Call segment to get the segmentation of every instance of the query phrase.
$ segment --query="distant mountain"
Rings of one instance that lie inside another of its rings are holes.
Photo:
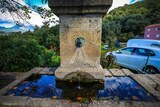
[[[0,31],[7,32],[20,32],[18,31],[24,32],[30,30],[32,31],[34,29],[33,26],[26,26],[28,27],[24,26],[26,27],[21,27],[17,25],[9,28],[8,28],[0,26]]]

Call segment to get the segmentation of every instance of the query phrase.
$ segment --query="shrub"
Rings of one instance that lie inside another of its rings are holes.
[[[44,66],[46,67],[50,67],[54,64],[53,63],[52,57],[57,54],[56,53],[56,52],[52,50],[45,49],[45,61]]]
[[[52,59],[52,66],[54,67],[56,67],[60,66],[60,56],[53,56]]]
[[[27,71],[35,67],[43,66],[44,62],[45,49],[44,47],[39,45],[35,39],[27,39],[20,37],[14,37],[10,38],[4,37],[3,40],[1,37],[0,42],[0,71]],[[5,41],[4,39],[5,38]]]

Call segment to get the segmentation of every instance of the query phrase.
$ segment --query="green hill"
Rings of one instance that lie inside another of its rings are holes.
[[[143,36],[144,32],[145,25],[146,26],[151,24],[155,24],[160,23],[160,0],[145,0],[142,2],[138,2],[134,4],[130,5],[126,5],[122,7],[117,8],[113,10],[108,14],[105,15],[103,19],[103,32],[102,41],[104,41],[105,42],[108,37],[111,36],[115,36],[121,41],[126,41],[129,39],[134,37],[135,36],[140,35],[138,36]]]

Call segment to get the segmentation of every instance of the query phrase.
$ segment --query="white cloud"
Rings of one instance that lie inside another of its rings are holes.
[[[37,13],[33,11],[31,11],[33,12],[29,14],[31,18],[32,19],[27,19],[27,20],[31,25],[36,26],[34,25],[41,26],[44,24],[42,23],[44,19],[42,19],[42,17]]]
[[[12,23],[0,23],[0,25],[1,27],[10,28],[16,25]]]
[[[0,20],[9,22],[13,23],[17,21],[26,26],[29,26],[31,24],[33,26],[37,25],[37,26],[41,27],[42,26],[44,21],[46,21],[51,20],[48,18],[44,19],[37,13],[33,11],[31,12],[33,13],[29,13],[29,14],[31,18],[30,19],[26,19],[22,20],[17,14],[13,12],[11,13],[7,11],[4,13],[0,14]],[[17,2],[23,5],[25,5],[24,1],[22,0],[16,0]],[[54,20],[58,20],[58,17],[54,15],[55,16],[51,17],[51,19],[54,18],[56,19]],[[48,5],[43,5],[43,7],[46,7],[44,8],[49,9]],[[49,26],[53,26],[56,24],[52,24]],[[30,23],[27,23],[28,22]]]
[[[23,5],[25,5],[25,2],[22,0],[14,0]]]
[[[119,7],[120,6],[124,6],[126,4],[130,4],[130,0],[113,0],[113,2],[112,7],[108,10],[110,11],[114,9],[115,8]]]

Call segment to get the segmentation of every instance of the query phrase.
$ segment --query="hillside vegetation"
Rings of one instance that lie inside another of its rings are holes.
[[[160,23],[160,0],[145,0],[142,2],[137,2],[134,4],[130,5],[126,5],[122,7],[117,8],[113,10],[103,18],[103,32],[102,41],[104,42],[111,36],[116,36],[119,41],[126,42],[128,39],[133,38],[136,36],[143,36],[145,26],[147,26],[151,24],[155,24]]]
[[[34,32],[30,32],[30,31],[23,33],[19,32],[5,33],[0,33],[0,71],[7,71],[12,72],[18,71],[20,72],[27,71],[35,67],[58,67],[60,63],[59,50],[59,28],[60,27],[56,26],[49,28],[48,26],[44,26],[41,28],[36,28]]]

